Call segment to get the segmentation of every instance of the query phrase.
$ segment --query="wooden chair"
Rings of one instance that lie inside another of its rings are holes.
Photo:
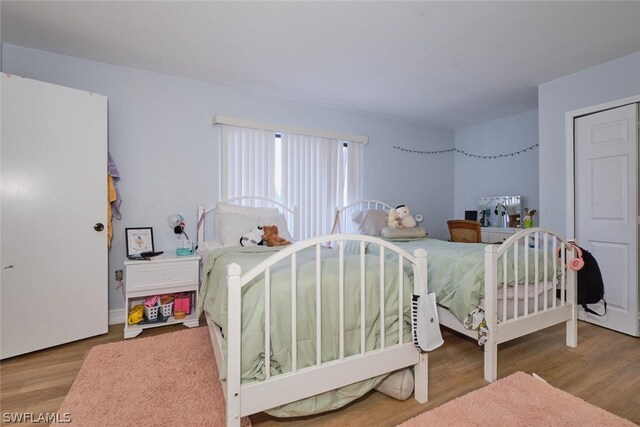
[[[449,220],[447,222],[452,242],[477,243],[481,242],[481,230],[479,221],[465,220]]]

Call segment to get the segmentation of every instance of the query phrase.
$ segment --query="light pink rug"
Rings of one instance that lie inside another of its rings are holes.
[[[202,327],[145,338],[141,338],[97,346],[91,349],[58,413],[68,413],[74,426],[226,426],[225,403],[209,335],[206,328]],[[244,417],[242,425],[251,426],[250,420]]]
[[[583,400],[522,372],[518,372],[505,378],[453,400],[411,419],[400,425],[404,427],[419,426],[562,426],[635,426],[635,424],[588,403]]]

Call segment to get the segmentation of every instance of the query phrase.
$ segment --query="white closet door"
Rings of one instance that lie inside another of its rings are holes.
[[[106,228],[100,231],[99,223],[106,225],[107,205],[107,97],[2,73],[1,140],[0,148],[2,185],[0,265],[1,269],[0,299],[1,311],[0,359],[108,332],[107,241]]]
[[[605,317],[599,317],[580,311],[580,317],[584,320],[634,336],[638,335],[638,144],[638,104],[632,104],[575,119],[575,201],[576,237],[578,244],[592,252],[598,263],[603,275],[607,313]],[[589,306],[601,314],[604,310],[601,303]]]

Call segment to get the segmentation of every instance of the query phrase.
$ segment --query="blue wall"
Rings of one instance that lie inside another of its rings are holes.
[[[568,232],[566,228],[566,163],[565,118],[567,112],[633,96],[640,95],[640,52],[540,85],[538,91],[540,152],[539,157],[540,192],[540,217],[542,225],[559,231],[564,234]]]
[[[478,196],[501,194],[523,194],[527,206],[539,208],[541,224],[565,232],[565,157],[564,118],[567,111],[640,94],[640,52],[539,86],[539,109],[451,132],[393,120],[383,117],[258,94],[244,90],[3,44],[0,64],[5,72],[103,94],[109,97],[109,142],[111,152],[120,170],[123,220],[114,222],[115,239],[110,256],[110,310],[124,307],[121,291],[113,289],[113,270],[123,267],[125,227],[152,226],[158,249],[173,250],[176,239],[166,223],[168,214],[181,213],[187,217],[187,233],[195,235],[195,207],[199,204],[212,204],[218,197],[217,151],[214,142],[214,130],[210,123],[213,114],[218,113],[255,120],[349,133],[367,135],[370,142],[365,149],[365,197],[381,199],[392,204],[408,203],[413,213],[424,213],[426,227],[432,237],[447,238],[446,219],[462,217],[465,209],[472,209]],[[455,147],[472,153],[485,154],[509,152],[535,144],[538,140],[539,135],[540,148],[512,158],[489,160],[469,158],[458,154],[428,156],[401,152],[391,148],[395,145],[417,150],[440,150]]]
[[[217,113],[261,121],[356,134],[367,135],[370,142],[365,148],[365,196],[386,201],[392,204],[408,203],[413,213],[423,212],[426,226],[433,237],[447,237],[446,221],[452,215],[453,199],[453,156],[428,157],[404,153],[392,148],[395,144],[418,150],[448,149],[453,146],[453,132],[425,127],[367,114],[304,103],[254,93],[244,90],[50,53],[4,44],[2,52],[2,68],[5,72],[106,95],[109,99],[109,148],[122,176],[119,187],[123,201],[121,221],[114,221],[114,242],[109,256],[110,310],[124,307],[123,296],[113,286],[113,271],[121,268],[125,256],[124,227],[153,226],[157,249],[174,251],[176,239],[166,222],[167,215],[181,212],[187,219],[187,233],[195,238],[195,209],[198,204],[213,204],[217,199],[218,184],[217,155],[211,118]]]
[[[456,153],[455,164],[454,218],[464,218],[464,210],[475,210],[478,198],[484,196],[507,195],[523,195],[522,208],[538,208],[538,150],[536,148],[514,156],[494,159],[480,159]],[[469,153],[481,155],[496,155],[514,152],[538,144],[538,113],[536,109],[525,113],[508,116],[481,124],[455,130],[455,148]]]

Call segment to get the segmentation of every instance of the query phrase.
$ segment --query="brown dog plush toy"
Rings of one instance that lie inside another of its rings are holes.
[[[263,236],[263,244],[270,247],[278,246],[282,246],[287,245],[292,243],[278,235],[278,227],[275,225],[264,225],[263,228],[264,235]]]

